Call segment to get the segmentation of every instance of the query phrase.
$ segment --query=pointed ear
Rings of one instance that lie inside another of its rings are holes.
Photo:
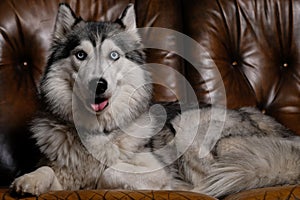
[[[54,31],[54,38],[56,39],[60,39],[64,38],[66,33],[70,31],[72,27],[78,19],[73,11],[68,4],[61,3],[59,6],[58,13],[56,17],[56,19]]]
[[[126,30],[134,31],[136,28],[136,17],[134,9],[134,5],[132,4],[128,4],[128,5],[120,16],[119,19],[123,24],[124,25]]]

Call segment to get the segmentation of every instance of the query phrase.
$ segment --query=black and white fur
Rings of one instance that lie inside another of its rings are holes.
[[[298,143],[292,140],[289,131],[269,117],[252,108],[244,108],[234,111],[221,108],[208,107],[186,111],[174,118],[165,125],[161,123],[159,114],[150,112],[150,104],[152,88],[150,74],[143,65],[145,57],[141,40],[137,32],[133,5],[129,5],[116,22],[87,22],[76,16],[68,5],[61,4],[57,15],[52,46],[45,73],[40,86],[40,95],[44,109],[40,111],[32,123],[32,130],[42,153],[46,156],[42,166],[35,171],[17,178],[12,184],[11,188],[20,193],[29,193],[37,195],[51,190],[68,190],[110,188],[129,189],[145,189],[190,190],[216,196],[221,196],[247,189],[282,184],[299,184],[300,168],[300,155]],[[226,116],[218,118],[212,116]]]

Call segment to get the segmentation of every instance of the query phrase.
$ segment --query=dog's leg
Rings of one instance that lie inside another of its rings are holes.
[[[171,176],[168,175],[164,169],[160,168],[156,169],[152,169],[148,167],[144,166],[140,166],[134,165],[127,163],[119,163],[113,166],[112,166],[105,170],[99,183],[99,188],[112,189],[126,189],[135,190],[133,189],[141,190],[158,189],[156,190],[163,189],[171,189],[171,185],[172,181]]]
[[[172,185],[175,181],[171,173],[167,171],[164,165],[156,159],[156,158],[153,154],[149,152],[150,153],[138,153],[128,162],[121,161],[111,166],[104,171],[99,184],[100,188],[113,189],[122,189],[153,190],[166,189],[164,190],[172,189]]]
[[[32,172],[24,175],[14,180],[14,181],[11,186],[12,190],[22,194],[29,193],[35,195],[39,195],[46,192],[56,190],[61,190],[63,189],[57,178],[54,173],[53,169],[47,166],[43,166]]]

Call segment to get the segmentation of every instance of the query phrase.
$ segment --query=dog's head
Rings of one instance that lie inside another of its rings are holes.
[[[151,79],[149,74],[142,65],[144,64],[144,55],[142,48],[141,40],[137,32],[134,9],[132,4],[129,4],[125,10],[115,22],[88,22],[76,16],[70,7],[65,4],[61,4],[57,15],[53,37],[53,41],[46,71],[41,84],[41,95],[45,102],[49,111],[61,118],[76,123],[81,127],[97,131],[110,131],[129,122],[145,111],[148,106],[151,96]]]

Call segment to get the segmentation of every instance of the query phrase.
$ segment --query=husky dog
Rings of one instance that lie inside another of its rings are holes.
[[[300,157],[299,146],[289,131],[269,117],[252,108],[244,108],[237,110],[227,110],[223,108],[209,107],[184,111],[165,123],[161,123],[161,115],[150,104],[152,88],[150,74],[144,65],[145,59],[142,43],[137,31],[133,5],[129,5],[115,22],[87,22],[76,16],[68,5],[60,4],[54,30],[52,47],[45,72],[40,85],[40,96],[44,109],[39,112],[32,123],[33,135],[41,151],[45,156],[40,168],[15,180],[10,188],[19,193],[30,193],[36,195],[52,190],[105,189],[117,189],[188,190],[206,193],[217,197],[247,189],[283,184],[298,184],[300,179]]]

